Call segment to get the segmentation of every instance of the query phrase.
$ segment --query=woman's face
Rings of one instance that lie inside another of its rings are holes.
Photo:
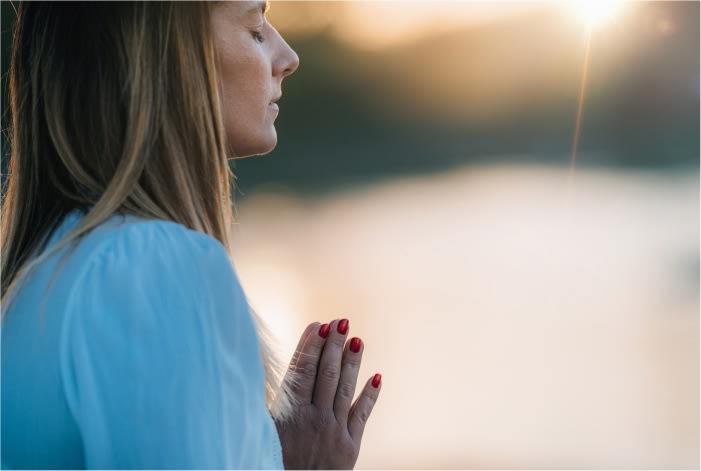
[[[272,151],[278,141],[274,123],[279,111],[276,102],[282,94],[281,87],[282,80],[296,70],[300,61],[296,54],[268,22],[265,17],[266,1],[230,1],[217,3],[213,12],[213,29],[215,48],[219,59],[218,75],[224,126],[231,158],[262,154]]]

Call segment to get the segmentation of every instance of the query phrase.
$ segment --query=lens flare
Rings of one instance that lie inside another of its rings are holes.
[[[608,21],[617,14],[624,2],[620,0],[575,0],[571,4],[588,27],[593,27],[604,23]]]

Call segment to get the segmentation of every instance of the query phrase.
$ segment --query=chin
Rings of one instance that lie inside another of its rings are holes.
[[[277,136],[274,131],[271,136],[263,136],[259,139],[252,140],[242,145],[232,146],[229,147],[228,156],[229,159],[237,159],[268,154],[277,146]]]

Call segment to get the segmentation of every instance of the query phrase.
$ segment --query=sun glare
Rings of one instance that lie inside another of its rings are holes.
[[[623,1],[621,0],[581,0],[572,2],[575,9],[588,27],[594,27],[602,24],[610,20],[618,11],[622,5]]]

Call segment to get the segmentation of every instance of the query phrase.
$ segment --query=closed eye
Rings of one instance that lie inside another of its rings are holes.
[[[253,37],[257,42],[262,43],[266,40],[265,39],[261,33],[262,32],[256,31],[252,31],[251,33]]]

